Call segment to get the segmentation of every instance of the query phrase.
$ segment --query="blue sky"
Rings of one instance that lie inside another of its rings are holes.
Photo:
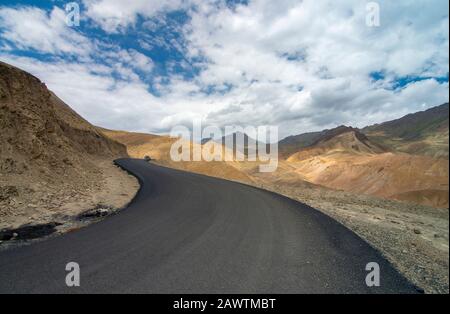
[[[186,0],[149,1],[89,0],[79,1],[81,22],[77,28],[66,25],[65,1],[17,1],[2,0],[0,7],[0,60],[13,64],[39,77],[61,98],[92,123],[110,128],[167,134],[176,125],[191,125],[193,119],[201,119],[205,125],[278,125],[282,136],[334,127],[343,124],[361,127],[432,107],[448,101],[448,0],[379,1],[381,26],[368,27],[366,1],[353,0],[343,1],[282,0],[277,2],[266,0],[216,0],[212,1]]]

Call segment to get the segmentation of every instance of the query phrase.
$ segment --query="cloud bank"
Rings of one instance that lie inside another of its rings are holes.
[[[38,76],[65,101],[93,123],[110,128],[161,133],[168,133],[175,124],[192,125],[192,119],[203,119],[204,124],[223,126],[233,124],[249,125],[278,124],[282,136],[323,129],[345,124],[360,127],[398,117],[408,113],[428,108],[448,101],[449,38],[448,0],[378,1],[381,11],[381,27],[367,27],[366,22],[366,1],[351,0],[343,2],[331,1],[294,0],[212,1],[181,0],[155,1],[84,0],[81,9],[82,19],[80,28],[66,27],[64,10],[57,1],[49,8],[33,6],[0,6],[0,59],[18,66]]]

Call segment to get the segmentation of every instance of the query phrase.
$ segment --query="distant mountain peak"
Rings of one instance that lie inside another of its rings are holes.
[[[333,138],[342,134],[348,133],[352,133],[356,134],[359,139],[360,137],[362,141],[363,140],[367,139],[364,135],[360,133],[359,129],[343,125],[342,125],[332,129],[324,131],[324,134],[317,139],[314,143],[309,146],[313,146],[318,144],[318,143],[327,141]]]
[[[397,151],[413,154],[430,156],[448,159],[449,153],[448,138],[449,140],[449,103],[445,104],[422,111],[416,113],[410,114],[398,119],[367,127],[361,130],[370,140]]]

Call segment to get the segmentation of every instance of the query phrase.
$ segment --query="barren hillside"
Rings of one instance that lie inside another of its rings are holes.
[[[408,115],[399,119],[368,127],[361,130],[373,141],[389,147],[393,150],[406,153],[436,157],[448,159],[449,155],[449,103],[429,109],[429,110]]]
[[[316,141],[287,158],[289,162],[307,159],[307,158],[323,154],[344,153],[357,155],[362,154],[377,154],[387,152],[384,148],[372,142],[363,134],[356,129],[349,127],[342,126],[335,129],[324,132]]]
[[[409,202],[438,207],[448,207],[448,180],[449,174],[448,161],[424,156],[418,156],[401,153],[387,152],[384,148],[373,142],[357,130],[349,128],[340,128],[337,130],[331,131],[314,144],[289,157],[287,161],[293,165],[300,177],[310,182],[335,189],[358,193],[362,193],[392,199],[396,199]]]
[[[102,193],[111,192],[112,186],[123,186],[131,195],[121,197],[111,205],[122,206],[133,196],[134,180],[114,166],[112,162],[115,158],[127,156],[126,149],[123,145],[104,136],[51,92],[46,87],[39,79],[25,72],[4,63],[0,63],[0,216],[0,227],[17,226],[23,223],[29,223],[50,220],[54,214],[66,214],[87,209],[102,201]]]
[[[158,163],[162,165],[174,168],[193,172],[242,182],[251,183],[252,179],[245,173],[237,169],[233,166],[235,162],[225,163],[227,162],[205,162],[201,161],[185,162],[174,162],[170,157],[170,151],[172,144],[178,139],[165,136],[160,136],[138,133],[100,129],[103,134],[127,146],[128,153],[131,157],[138,158],[142,158],[146,156],[150,157]],[[189,143],[192,152],[194,146],[201,144]]]

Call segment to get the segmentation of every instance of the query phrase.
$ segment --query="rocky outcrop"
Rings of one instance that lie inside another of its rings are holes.
[[[103,179],[98,163],[110,160],[112,165],[112,159],[128,156],[125,146],[105,136],[75,112],[54,94],[37,78],[12,66],[0,62],[0,224],[12,216],[19,215],[21,211],[32,212],[33,208],[45,207],[44,203],[56,201],[55,208],[61,195],[73,195],[87,193],[95,187],[101,187]]]

